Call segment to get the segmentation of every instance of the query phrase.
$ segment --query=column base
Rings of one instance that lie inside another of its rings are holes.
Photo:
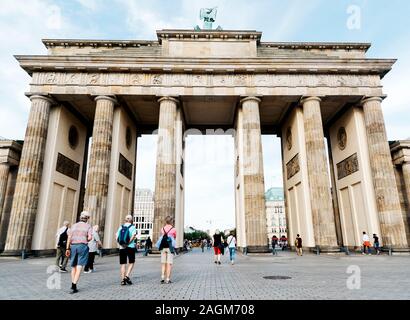
[[[248,246],[244,248],[245,250],[244,254],[251,253],[271,253],[271,251],[268,245],[263,245],[261,246]]]
[[[381,250],[383,252],[390,253],[388,254],[401,255],[409,255],[410,253],[410,247],[382,247]]]
[[[313,248],[311,248],[308,250],[316,254],[333,254],[344,253],[339,246],[317,246]]]
[[[42,250],[4,250],[4,251],[0,253],[0,256],[9,257],[20,257],[24,258],[31,257],[47,257],[56,256],[56,249],[46,249]]]

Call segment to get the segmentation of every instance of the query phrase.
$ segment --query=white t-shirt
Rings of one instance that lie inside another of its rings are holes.
[[[234,236],[230,235],[227,239],[228,247],[231,248],[235,248],[236,244],[236,238]]]
[[[368,235],[366,234],[364,234],[363,237],[363,242],[371,241],[370,240],[370,239]]]

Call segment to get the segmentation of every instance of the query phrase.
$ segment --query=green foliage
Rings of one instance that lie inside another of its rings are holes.
[[[209,235],[205,232],[200,230],[196,230],[195,232],[189,233],[184,233],[184,239],[191,240],[189,241],[205,239],[210,239]]]

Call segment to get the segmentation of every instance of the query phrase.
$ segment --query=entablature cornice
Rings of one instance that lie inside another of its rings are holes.
[[[68,72],[123,72],[174,73],[214,73],[218,74],[225,73],[269,73],[310,74],[376,74],[382,77],[389,72],[396,61],[395,59],[348,59],[328,58],[324,59],[310,58],[238,58],[154,58],[143,58],[106,56],[102,57],[85,55],[87,56],[15,56],[21,66],[27,73],[53,71]]]

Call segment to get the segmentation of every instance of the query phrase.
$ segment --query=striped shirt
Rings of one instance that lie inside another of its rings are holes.
[[[82,244],[80,243],[87,244],[92,238],[92,227],[87,223],[80,221],[72,226],[68,231],[68,236],[71,237],[71,244]]]

